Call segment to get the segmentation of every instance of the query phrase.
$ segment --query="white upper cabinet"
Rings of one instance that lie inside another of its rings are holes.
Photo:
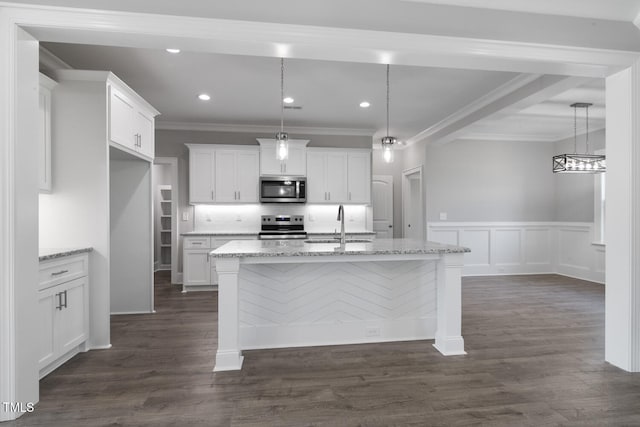
[[[258,139],[260,146],[260,176],[306,176],[307,172],[307,167],[306,146],[309,140],[289,140],[288,159],[280,161],[276,157],[276,143],[275,139]]]
[[[258,203],[258,192],[259,178],[258,174],[259,166],[259,156],[258,149],[216,149],[215,170],[215,174],[216,202],[227,202]]]
[[[249,146],[213,145],[187,144],[190,154],[189,159],[189,185],[190,203],[259,203],[259,152],[257,147]]]
[[[259,199],[259,154],[258,150],[252,151],[245,150],[236,152],[236,186],[238,193],[238,201],[249,203],[258,203]]]
[[[198,148],[197,146],[187,145],[189,149],[189,199],[190,203],[211,203],[215,201],[215,151],[205,148]]]
[[[37,119],[38,125],[38,146],[39,188],[40,192],[48,193],[52,191],[51,154],[51,103],[52,91],[57,83],[43,74],[40,74],[39,97],[39,111]]]
[[[134,92],[114,79],[108,82],[109,109],[108,134],[110,144],[139,157],[153,160],[155,151],[154,144],[155,116],[160,114]]]
[[[348,152],[348,163],[347,168],[348,172],[348,176],[347,180],[348,184],[348,191],[347,198],[350,203],[358,203],[369,204],[371,201],[371,152]]]
[[[371,169],[371,159],[369,150],[344,149],[319,149],[309,148],[307,152],[307,189],[308,193],[307,202],[312,203],[357,203],[366,204],[370,203]]]

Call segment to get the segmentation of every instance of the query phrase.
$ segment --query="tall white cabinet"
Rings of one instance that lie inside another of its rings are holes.
[[[53,193],[40,201],[40,247],[74,247],[80,245],[94,247],[90,272],[89,313],[89,348],[101,348],[110,346],[110,315],[116,312],[153,312],[153,234],[151,166],[152,151],[143,152],[133,149],[137,133],[148,133],[139,140],[153,146],[153,132],[150,128],[142,132],[134,130],[131,136],[134,143],[114,139],[113,130],[129,119],[112,100],[111,95],[116,90],[142,110],[152,119],[159,113],[116,76],[106,71],[58,70],[53,77],[58,82],[52,101],[52,171]]]
[[[337,203],[370,204],[371,200],[371,150],[361,149],[317,148],[308,148],[307,153],[307,203],[333,204]]]

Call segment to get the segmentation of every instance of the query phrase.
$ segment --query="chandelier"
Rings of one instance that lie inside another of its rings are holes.
[[[606,159],[604,155],[589,154],[589,117],[588,108],[594,104],[578,102],[570,105],[574,110],[574,153],[557,155],[553,157],[553,173],[601,173],[606,171]],[[578,108],[585,108],[586,132],[586,150],[584,154],[577,153],[577,112]]]

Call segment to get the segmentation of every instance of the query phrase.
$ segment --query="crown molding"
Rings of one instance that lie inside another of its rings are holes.
[[[256,133],[276,133],[280,131],[280,126],[262,125],[230,124],[214,123],[200,123],[184,122],[162,121],[156,121],[156,129],[161,130],[205,131],[212,132],[233,132]],[[290,134],[315,135],[334,135],[357,136],[365,136],[372,137],[376,130],[371,129],[345,128],[313,127],[287,126],[285,130]]]
[[[554,142],[564,138],[558,138],[554,136],[548,136],[537,134],[518,134],[496,133],[469,133],[457,138],[457,140],[474,141],[485,141],[508,142]]]
[[[471,132],[457,138],[457,140],[474,141],[490,141],[513,142],[558,142],[573,138],[574,136],[573,132],[562,134],[551,135],[529,134],[488,133],[482,132]],[[604,125],[590,128],[589,134],[590,134],[607,129]],[[581,132],[579,131],[576,136],[580,137],[586,134],[584,130]]]

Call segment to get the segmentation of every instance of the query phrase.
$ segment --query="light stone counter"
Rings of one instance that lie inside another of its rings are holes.
[[[299,240],[234,240],[210,252],[218,275],[218,346],[214,371],[240,370],[243,362],[242,350],[271,348],[435,339],[434,347],[445,356],[466,354],[461,333],[461,274],[464,252],[470,252],[468,248],[404,239],[377,239],[370,242],[346,243],[343,247],[338,243],[312,243]]]
[[[78,248],[39,248],[39,261],[43,261],[74,255],[82,253],[94,251],[92,247],[82,247]]]
[[[409,239],[376,239],[369,242],[347,242],[343,247],[338,243],[312,243],[302,240],[238,240],[232,241],[210,252],[210,256],[216,258],[255,257],[275,257],[286,256],[295,257],[318,256],[328,256],[385,255],[448,254],[470,252],[468,248],[431,242],[426,242]]]

